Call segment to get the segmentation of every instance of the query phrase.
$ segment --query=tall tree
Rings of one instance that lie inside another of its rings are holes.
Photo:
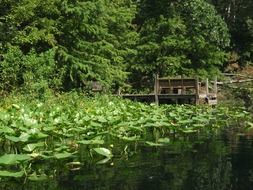
[[[49,55],[53,56],[54,64],[51,65],[54,71],[54,75],[58,78],[58,84],[65,89],[69,89],[82,86],[85,81],[92,80],[96,80],[101,81],[104,85],[109,87],[118,85],[126,79],[125,67],[128,56],[134,53],[133,46],[137,35],[131,22],[135,14],[135,7],[130,1],[126,0],[115,1],[103,0],[94,1],[90,0],[21,0],[17,1],[9,0],[0,1],[0,10],[4,10],[0,16],[0,30],[6,34],[0,38],[0,47],[2,50],[2,60],[7,64],[1,64],[0,72],[7,72],[6,67],[10,67],[7,63],[14,64],[7,61],[9,56],[13,56],[12,60],[18,66],[15,72],[16,85],[23,85],[26,73],[32,67],[28,66],[16,56],[21,56],[21,60],[26,60],[26,56],[42,56],[49,51],[54,53]],[[40,71],[35,67],[47,67],[43,64],[34,65],[33,70]],[[51,82],[51,74],[49,77]],[[11,51],[18,52],[17,54]]]
[[[237,1],[233,0],[210,0],[209,2],[215,5],[215,6],[219,13],[220,13],[227,23],[230,30],[232,43],[231,50],[232,51],[236,52],[239,56],[236,58],[231,57],[231,59],[239,59],[233,61],[239,61],[240,65],[244,65],[248,63],[253,63],[253,1],[249,0],[241,0]]]
[[[136,62],[131,68],[141,75],[148,75],[150,78],[154,73],[158,73],[161,75],[176,75],[180,74],[193,75],[197,73],[201,75],[211,75],[217,74],[219,69],[225,61],[227,56],[224,50],[229,44],[229,36],[226,24],[219,15],[218,15],[213,6],[202,0],[174,1],[161,1],[141,0],[139,6],[139,13],[136,22],[139,26],[140,39],[137,46],[138,54]]]

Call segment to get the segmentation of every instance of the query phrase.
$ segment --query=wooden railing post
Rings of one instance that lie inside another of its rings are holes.
[[[217,85],[217,76],[215,76],[214,85],[214,92],[217,97],[218,90]]]
[[[155,97],[155,101],[156,105],[159,105],[158,90],[159,92],[159,76],[157,73],[155,76],[154,92]]]
[[[199,104],[199,79],[200,78],[196,77],[196,96],[195,99],[196,97],[195,102],[196,105]]]
[[[206,84],[205,82],[206,91],[206,95],[210,94],[209,93],[209,80],[210,79],[206,78]]]

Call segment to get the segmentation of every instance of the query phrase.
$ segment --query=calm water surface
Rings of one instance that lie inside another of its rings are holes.
[[[44,167],[50,167],[57,172],[56,179],[40,182],[27,182],[23,185],[23,181],[18,180],[4,181],[0,183],[0,189],[11,190],[72,190],[163,190],[253,190],[253,137],[249,135],[241,134],[229,131],[225,131],[219,135],[195,136],[174,140],[167,146],[157,148],[148,146],[144,144],[124,143],[121,146],[112,148],[115,156],[112,160],[105,164],[95,164],[99,160],[93,161],[85,161],[83,154],[87,154],[87,150],[80,151],[79,159],[83,164],[79,170],[71,171],[65,167],[60,163],[54,163],[54,165],[46,165],[43,162]]]

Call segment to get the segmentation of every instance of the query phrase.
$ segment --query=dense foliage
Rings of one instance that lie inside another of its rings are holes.
[[[220,14],[225,20],[228,25],[230,31],[232,44],[231,42],[230,50],[235,53],[231,53],[230,62],[236,62],[242,65],[248,64],[252,64],[253,60],[253,5],[253,1],[249,0],[234,1],[232,0],[209,0],[216,8]]]
[[[2,92],[8,92],[18,88],[22,88],[34,91],[42,90],[49,87],[56,90],[67,90],[75,88],[88,88],[90,81],[100,81],[106,89],[115,90],[129,82],[141,82],[143,78],[151,79],[156,72],[162,75],[193,75],[197,73],[201,75],[216,75],[226,62],[227,56],[226,49],[229,45],[229,35],[227,26],[212,5],[203,0],[178,1],[157,1],[143,0],[139,1],[123,0],[112,1],[104,0],[95,1],[85,0],[30,0],[1,0],[0,5],[0,63],[0,88]],[[250,19],[246,22],[250,24]]]
[[[218,16],[213,6],[201,0],[195,0],[179,2],[157,1],[143,0],[140,5],[139,22],[140,38],[137,44],[138,57],[136,59],[136,64],[131,65],[142,75],[158,73],[163,76],[188,75],[192,76],[197,73],[203,76],[208,74],[211,75],[217,74],[217,70],[224,62],[226,58],[226,54],[223,50],[229,45],[229,40],[228,31],[226,25],[219,15]]]
[[[148,105],[142,104],[107,96],[97,97],[93,99],[89,99],[74,93],[70,93],[56,97],[49,97],[43,100],[31,98],[27,98],[27,96],[9,97],[1,101],[0,124],[0,143],[1,147],[0,164],[0,176],[15,177],[19,178],[24,176],[32,180],[36,180],[43,179],[57,175],[59,171],[55,171],[50,168],[37,166],[44,162],[51,163],[57,160],[65,160],[71,163],[69,167],[78,167],[80,161],[78,157],[79,153],[88,160],[95,160],[102,164],[108,162],[118,152],[114,149],[113,142],[118,143],[136,142],[143,143],[147,146],[166,146],[170,144],[174,138],[191,134],[209,133],[218,129],[235,125],[247,126],[252,127],[251,118],[250,114],[242,108],[231,109],[220,107],[213,109],[208,106],[201,107],[191,106],[176,106],[168,105],[164,106]]]
[[[134,53],[131,48],[136,35],[131,24],[135,11],[135,5],[125,0],[119,1],[109,1],[105,0],[97,1],[61,1],[57,0],[51,1],[38,0],[28,1],[27,0],[17,1],[8,0],[0,2],[0,30],[2,34],[0,38],[0,49],[1,63],[0,67],[1,83],[1,89],[5,91],[18,87],[26,87],[30,88],[31,82],[36,84],[39,81],[53,88],[68,89],[84,86],[86,81],[93,80],[101,81],[105,86],[119,85],[126,78],[125,65],[128,60],[128,56]]]

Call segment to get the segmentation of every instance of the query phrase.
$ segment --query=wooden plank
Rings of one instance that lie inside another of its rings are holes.
[[[219,83],[217,80],[217,84],[221,85],[226,84],[238,83],[251,82],[253,81],[253,79],[246,79],[242,80],[235,80],[225,81],[223,82],[219,81]],[[215,83],[215,81],[212,81],[212,83]]]
[[[154,92],[155,96],[155,102],[158,106],[159,104],[159,100],[158,96],[159,90],[159,79],[158,81],[159,75],[157,74],[156,73],[155,80]]]
[[[199,80],[197,76],[195,83],[196,81],[195,85],[196,89],[196,96],[195,103],[196,105],[199,104]]]
[[[206,90],[206,94],[209,94],[209,81],[207,77],[206,79],[206,83],[205,84]]]
[[[215,100],[208,100],[208,104],[211,105],[217,105],[217,99],[213,99]]]
[[[194,95],[196,94],[160,94],[158,95],[159,99],[189,99],[197,97]]]

